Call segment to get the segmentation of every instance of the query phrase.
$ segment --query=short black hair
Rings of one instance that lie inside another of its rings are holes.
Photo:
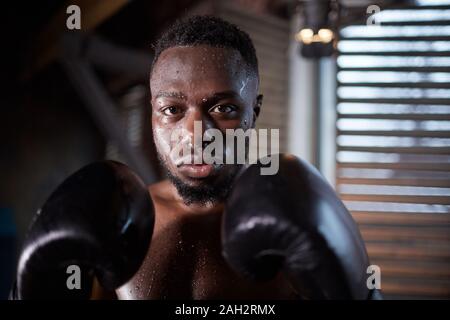
[[[162,52],[170,47],[185,46],[208,45],[210,46],[235,49],[239,52],[249,68],[258,78],[258,62],[255,49],[253,43],[248,34],[240,29],[235,25],[217,17],[204,15],[202,16],[194,16],[186,20],[178,20],[164,32],[154,45],[154,56],[152,65],[152,69]]]

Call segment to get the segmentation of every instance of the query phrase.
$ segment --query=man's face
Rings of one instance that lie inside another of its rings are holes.
[[[213,128],[220,130],[225,135],[225,130],[241,128],[245,130],[253,127],[257,116],[257,101],[258,79],[248,69],[240,54],[237,50],[200,45],[189,47],[172,47],[162,52],[153,68],[150,81],[152,109],[152,122],[154,139],[158,154],[172,181],[187,203],[219,200],[223,198],[233,179],[240,169],[240,165],[232,164],[217,165],[185,163],[170,152],[177,146],[183,145],[189,148],[194,144],[194,121],[201,122],[203,131]],[[182,133],[179,139],[173,139],[173,132]]]

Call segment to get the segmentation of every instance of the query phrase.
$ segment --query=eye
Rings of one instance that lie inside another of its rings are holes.
[[[232,105],[219,105],[210,109],[210,112],[217,113],[230,113],[237,110],[237,107]]]
[[[175,115],[181,112],[181,109],[179,107],[173,106],[169,106],[162,109],[162,113],[167,116],[170,116]]]

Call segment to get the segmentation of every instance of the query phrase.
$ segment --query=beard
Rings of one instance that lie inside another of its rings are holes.
[[[171,172],[165,160],[158,154],[158,158],[162,166],[166,172],[166,175],[174,186],[186,205],[196,204],[203,205],[219,203],[225,200],[228,196],[232,188],[235,179],[239,172],[242,165],[235,165],[235,170],[226,171],[219,177],[202,179],[203,181],[202,185],[192,186],[185,182]]]

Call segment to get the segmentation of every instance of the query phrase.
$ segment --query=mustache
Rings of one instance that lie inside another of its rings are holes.
[[[210,164],[221,165],[225,162],[226,154],[226,150],[214,150],[213,155],[209,152],[205,153],[205,149],[203,147],[199,147],[195,148],[190,142],[186,144],[174,149],[170,152],[169,156],[173,164],[178,167],[182,165],[199,164]]]

